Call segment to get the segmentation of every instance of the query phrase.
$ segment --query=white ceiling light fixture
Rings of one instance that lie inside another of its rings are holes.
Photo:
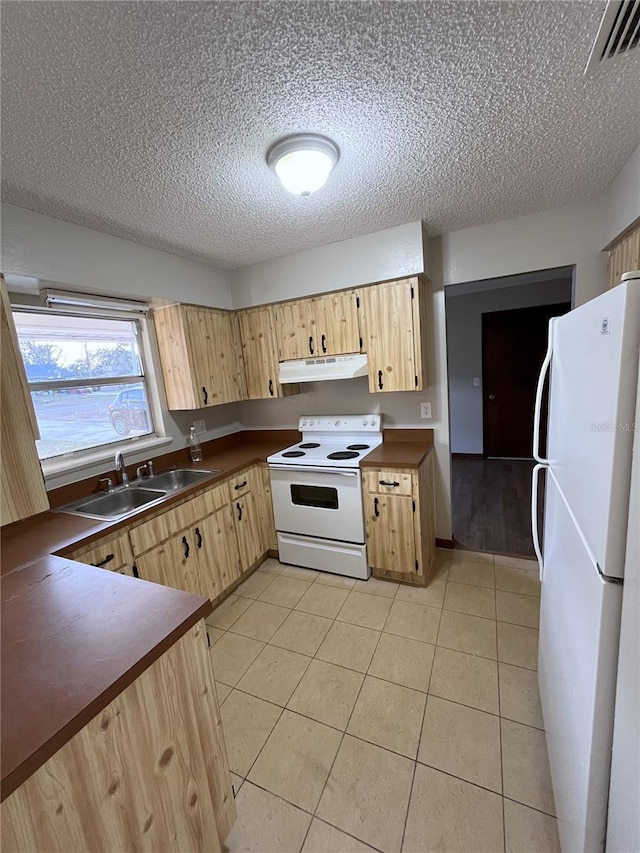
[[[339,159],[339,149],[333,141],[323,136],[312,134],[301,134],[280,139],[267,152],[267,164],[277,175],[285,189],[292,193],[306,197],[324,186],[331,171]]]

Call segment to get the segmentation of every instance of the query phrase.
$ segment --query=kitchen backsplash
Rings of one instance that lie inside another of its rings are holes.
[[[246,428],[297,428],[299,416],[310,414],[329,414],[382,413],[384,427],[428,428],[433,426],[437,416],[435,409],[435,396],[431,387],[422,393],[410,392],[382,393],[370,394],[367,376],[356,379],[309,383],[300,386],[302,393],[279,399],[242,402],[240,420]],[[420,418],[420,406],[421,402],[432,402],[433,418],[429,420]]]

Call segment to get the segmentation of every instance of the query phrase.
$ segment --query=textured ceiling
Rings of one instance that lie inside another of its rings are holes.
[[[640,141],[640,58],[632,55],[586,79],[582,74],[605,2],[330,2],[6,2],[2,3],[2,166],[3,200],[145,244],[235,267],[423,218],[431,232],[451,230],[556,206],[603,192]],[[307,200],[287,194],[265,164],[265,151],[277,137],[305,130],[326,134],[338,143],[342,156],[326,187]]]

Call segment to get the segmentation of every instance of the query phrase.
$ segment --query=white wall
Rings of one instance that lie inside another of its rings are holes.
[[[4,273],[30,276],[98,293],[147,297],[203,304],[223,308],[232,308],[229,273],[210,265],[161,251],[11,205],[1,204],[1,268]]]
[[[616,237],[640,217],[640,145],[638,147],[610,186],[604,198],[605,205],[602,240],[602,246],[606,246]]]
[[[2,243],[1,269],[5,274],[24,275],[95,293],[184,301],[226,308],[232,307],[228,273],[209,265],[160,251],[10,205],[3,204],[1,225]],[[168,412],[160,380],[160,397],[164,426],[171,443],[153,451],[130,451],[127,455],[127,463],[132,466],[150,457],[184,447],[186,434],[195,417],[206,421],[205,440],[241,429],[239,404],[229,404],[195,412]],[[76,472],[46,477],[48,489],[88,477],[97,476],[110,465],[98,463]],[[152,342],[153,370],[161,377],[157,352]]]
[[[233,306],[239,308],[352,287],[377,281],[417,274],[424,270],[422,222],[414,222],[405,225],[289,255],[232,271],[231,276]]]
[[[499,289],[482,290],[458,296],[446,296],[446,309],[450,426],[450,445],[452,453],[482,454],[483,450],[483,386],[473,387],[473,377],[479,377],[482,383],[482,313],[571,301],[571,280],[566,278],[558,280],[515,285]]]
[[[511,275],[556,267],[575,265],[575,306],[594,298],[607,288],[607,257],[601,250],[603,225],[607,201],[603,198],[453,232],[442,235],[443,275],[445,285]]]

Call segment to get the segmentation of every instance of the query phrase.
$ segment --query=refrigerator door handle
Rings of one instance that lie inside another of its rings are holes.
[[[553,350],[553,324],[555,318],[551,318],[549,322],[547,350],[541,368],[537,384],[535,401],[533,431],[533,455],[536,462],[545,465],[549,462],[540,456],[539,448],[540,440],[540,425],[543,395],[546,378],[551,361]]]
[[[539,565],[539,572],[540,582],[543,582],[544,568],[543,557],[540,546],[538,524],[538,494],[539,474],[541,470],[546,470],[547,466],[543,464],[536,464],[533,469],[532,475],[531,508],[531,514],[532,534],[534,549]]]

